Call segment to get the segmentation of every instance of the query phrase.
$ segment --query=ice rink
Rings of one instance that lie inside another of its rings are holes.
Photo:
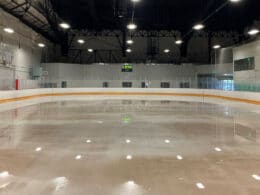
[[[164,195],[168,194],[189,195],[221,195],[254,195],[259,193],[260,189],[259,181],[260,177],[259,173],[260,161],[259,139],[260,115],[243,108],[234,108],[216,104],[161,100],[123,100],[59,101],[38,104],[14,109],[0,113],[0,194],[9,195],[81,195],[85,194],[98,195]]]

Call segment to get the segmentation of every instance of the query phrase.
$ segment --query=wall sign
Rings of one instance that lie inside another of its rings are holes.
[[[130,64],[127,63],[123,65],[122,68],[122,72],[133,72],[133,66]]]

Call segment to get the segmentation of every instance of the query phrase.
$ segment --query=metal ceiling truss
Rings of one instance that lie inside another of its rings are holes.
[[[80,30],[71,30],[69,33],[70,36],[74,35],[74,36],[93,37],[101,36],[102,37],[118,37],[122,36],[123,32],[120,30],[108,30],[98,31]],[[141,31],[128,32],[127,31],[126,36],[130,37],[148,37],[152,36],[161,37],[180,37],[181,35],[182,34],[178,31],[173,31],[175,30],[169,31],[165,30],[157,31],[153,31],[139,30]]]
[[[32,0],[1,0],[0,3],[0,8],[19,19],[21,21],[25,24],[33,29],[33,30],[42,35],[46,38],[53,42],[58,42],[57,35],[58,29],[57,25],[57,21],[59,18],[55,12],[53,10],[52,5],[49,0],[36,0],[38,1]]]

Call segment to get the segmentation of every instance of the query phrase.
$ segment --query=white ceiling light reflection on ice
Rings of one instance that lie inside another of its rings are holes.
[[[132,156],[131,155],[127,155],[126,158],[128,160],[132,160]]]
[[[121,185],[117,187],[113,193],[110,194],[123,195],[143,195],[145,191],[143,188],[134,181],[132,180],[128,180],[130,181],[127,181]]]
[[[215,151],[220,152],[222,151],[222,149],[217,147],[216,146]]]
[[[11,184],[10,179],[11,176],[8,171],[3,171],[5,172],[0,172],[0,190],[2,190],[8,186],[9,186],[10,182]]]
[[[1,185],[0,183],[0,190],[5,188],[11,183],[9,182],[5,183]]]
[[[0,174],[0,178],[6,178],[10,176],[9,172],[7,171],[2,172]]]
[[[55,191],[60,191],[64,189],[69,183],[69,180],[65,177],[58,177],[56,178],[52,181],[55,186]]]
[[[205,189],[205,188],[204,184],[200,183],[196,183],[197,188],[201,189]]]
[[[93,142],[89,139],[85,141],[87,142],[85,143],[89,143]]]
[[[183,160],[183,157],[181,155],[177,155],[176,158],[179,160]]]
[[[38,152],[42,151],[42,147],[38,147],[34,150],[37,152]]]
[[[256,174],[252,175],[252,176],[255,180],[260,181],[260,176]]]
[[[78,155],[74,158],[77,160],[81,160],[82,159],[82,155]]]
[[[169,144],[170,142],[171,141],[167,139],[163,141],[166,143]]]
[[[127,139],[126,142],[127,143],[131,143],[131,140]]]

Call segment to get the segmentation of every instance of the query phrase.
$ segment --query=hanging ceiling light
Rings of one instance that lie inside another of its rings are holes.
[[[257,29],[255,28],[250,30],[249,29],[248,34],[252,36],[258,34],[260,31]]]
[[[228,0],[233,3],[237,3],[241,1],[242,0]]]
[[[88,50],[89,53],[92,53],[94,50],[90,48]]]
[[[180,39],[179,39],[175,41],[175,44],[179,45],[183,43],[184,42]]]
[[[60,23],[59,26],[64,29],[69,29],[71,27],[68,23],[62,22],[64,23]]]
[[[42,48],[46,47],[45,46],[45,44],[43,43],[38,43],[38,46]]]
[[[126,50],[127,53],[131,53],[133,51],[129,48],[127,49]]]
[[[81,44],[84,44],[85,42],[85,40],[81,39],[80,38],[77,42]]]
[[[127,44],[131,45],[132,44],[135,42],[131,39],[129,39],[128,41],[127,39]]]
[[[129,23],[127,26],[128,29],[131,30],[135,30],[137,27],[137,25],[133,23]]]
[[[171,51],[169,49],[165,49],[164,52],[165,53],[169,53]]]
[[[215,45],[214,44],[213,49],[218,49],[222,47],[219,45]]]
[[[193,28],[195,30],[202,30],[205,26],[204,25],[199,23],[199,24],[194,25]]]

